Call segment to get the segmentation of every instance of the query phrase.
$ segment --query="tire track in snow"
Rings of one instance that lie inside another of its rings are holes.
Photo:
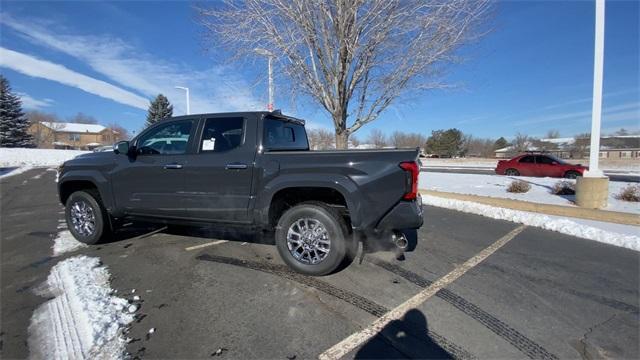
[[[83,357],[85,356],[87,349],[84,348],[82,341],[78,332],[78,322],[77,322],[73,312],[71,310],[71,301],[65,288],[65,284],[60,275],[59,271],[56,269],[55,273],[60,287],[62,290],[62,299],[61,304],[65,306],[63,306],[64,314],[64,318],[68,320],[66,322],[68,329],[68,334],[70,335],[70,339],[74,352]]]
[[[121,358],[125,351],[125,342],[122,336],[122,330],[133,320],[133,316],[123,311],[129,303],[125,300],[111,295],[112,290],[109,285],[109,273],[105,267],[101,265],[99,259],[85,256],[76,256],[60,262],[53,267],[45,283],[46,289],[42,292],[55,296],[36,309],[31,320],[28,343],[31,359],[51,359]]]

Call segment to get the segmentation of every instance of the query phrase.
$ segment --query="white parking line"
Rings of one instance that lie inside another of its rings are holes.
[[[436,281],[431,285],[397,307],[393,309],[375,321],[367,327],[351,335],[319,355],[319,360],[330,360],[339,359],[358,347],[380,332],[387,325],[392,321],[399,319],[405,315],[408,311],[420,305],[434,295],[440,290],[453,282],[484,260],[507,243],[525,229],[526,225],[521,225],[510,232],[459,266],[443,277]]]
[[[228,240],[218,240],[211,242],[185,248],[186,251],[190,251],[206,247],[220,244],[228,242]]]

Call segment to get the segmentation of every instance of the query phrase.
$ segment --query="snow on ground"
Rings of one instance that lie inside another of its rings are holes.
[[[77,250],[81,248],[87,247],[87,245],[76,240],[71,233],[67,230],[60,232],[54,240],[53,251],[53,256],[58,256],[64,253],[71,252]]]
[[[444,198],[428,195],[423,195],[423,200],[425,204],[488,217],[520,223],[583,238],[630,249],[640,251],[639,227],[578,219],[569,219],[557,216],[552,216],[491,206],[472,202]]]
[[[98,257],[76,256],[60,262],[53,267],[44,286],[43,295],[55,297],[36,309],[31,319],[28,342],[31,358],[40,359],[90,359],[98,358],[111,359],[124,357],[126,342],[121,332],[134,316],[123,311],[128,305],[127,300],[113,296],[109,281],[110,274],[107,268],[101,265]]]
[[[26,166],[24,167],[0,167],[0,179],[3,178],[23,173],[32,169],[34,167]]]
[[[553,178],[519,177],[496,175],[464,174],[421,172],[418,185],[422,189],[467,194],[513,199],[539,203],[569,206],[574,206],[575,195],[565,196],[555,195],[550,192],[554,185],[560,181],[569,181],[575,184],[575,180]],[[640,204],[619,200],[614,197],[626,186],[635,183],[617,182],[609,182],[609,196],[607,210],[640,214]],[[531,185],[531,189],[526,193],[519,194],[506,192],[506,187],[515,180],[521,180],[527,182]]]
[[[87,151],[71,150],[43,149],[11,148],[0,148],[0,167],[56,167],[62,163],[77,156],[88,152]]]

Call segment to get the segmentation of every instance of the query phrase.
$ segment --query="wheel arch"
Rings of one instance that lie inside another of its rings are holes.
[[[286,180],[282,179],[276,183],[267,185],[256,208],[256,221],[264,226],[273,227],[283,212],[299,203],[311,201],[317,201],[343,208],[351,226],[356,228],[360,222],[359,210],[356,206],[355,197],[359,196],[357,187],[350,180],[337,177],[321,179],[314,176],[313,180],[309,178],[304,180],[299,178]]]
[[[111,211],[113,203],[109,186],[106,178],[100,173],[96,171],[88,171],[86,172],[72,172],[63,174],[60,178],[58,184],[58,191],[60,200],[63,205],[66,204],[67,199],[73,192],[88,189],[93,189],[97,191],[100,196],[100,200],[107,211]]]

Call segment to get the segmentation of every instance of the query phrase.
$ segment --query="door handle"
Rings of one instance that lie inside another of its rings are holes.
[[[182,164],[172,163],[170,164],[168,164],[164,165],[164,169],[182,169],[183,167],[183,165]]]
[[[237,163],[232,163],[226,164],[225,168],[226,170],[239,169],[246,169],[248,168],[247,164],[241,163],[239,163],[235,162]]]

